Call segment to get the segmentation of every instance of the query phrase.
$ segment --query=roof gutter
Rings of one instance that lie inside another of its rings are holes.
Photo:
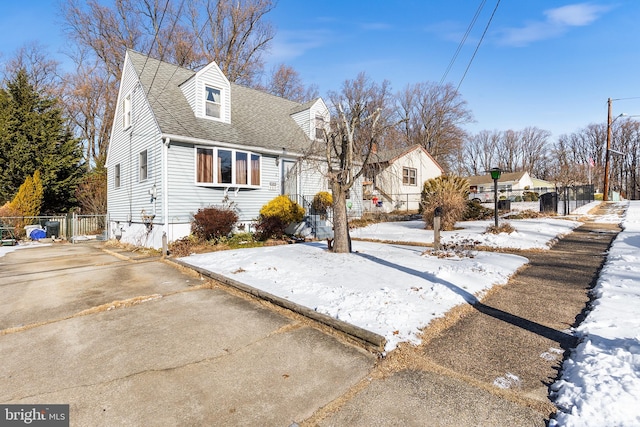
[[[212,145],[229,148],[239,148],[241,149],[279,156],[283,156],[285,154],[295,157],[303,155],[295,152],[287,151],[284,147],[280,150],[274,149],[270,149],[256,146],[233,144],[219,141],[215,141],[197,138],[163,133],[161,136],[164,139],[168,139],[174,142],[181,142],[202,145]]]

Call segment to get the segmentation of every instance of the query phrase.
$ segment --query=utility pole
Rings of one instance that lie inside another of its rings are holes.
[[[612,131],[611,127],[612,121],[611,117],[612,109],[612,99],[608,98],[607,132],[606,139],[605,167],[604,176],[603,201],[609,201],[609,184],[610,162],[610,151],[611,147]]]

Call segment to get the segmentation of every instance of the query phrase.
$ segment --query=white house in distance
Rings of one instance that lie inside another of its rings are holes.
[[[278,195],[287,194],[300,202],[303,197],[310,201],[317,192],[329,190],[322,161],[308,161],[308,152],[319,131],[329,123],[329,111],[321,98],[305,104],[298,103],[229,82],[215,62],[197,72],[151,58],[129,49],[125,58],[107,159],[109,236],[135,245],[160,248],[164,234],[169,242],[189,235],[193,215],[201,208],[232,203],[239,214],[239,222],[250,226],[263,206]],[[361,192],[351,197],[353,211],[362,211]]]
[[[526,191],[542,194],[555,191],[555,184],[543,180],[532,178],[527,171],[522,171],[518,172],[512,172],[502,173],[498,181],[498,192],[506,197],[508,197],[514,194],[521,196]],[[485,175],[472,176],[467,178],[470,185],[470,199],[476,199],[482,202],[489,202],[494,200],[494,182],[489,173]]]
[[[364,206],[365,211],[372,211],[381,210],[387,212],[395,210],[418,210],[423,183],[428,180],[442,175],[443,169],[423,147],[419,145],[372,153],[369,163],[364,174],[365,178],[363,182]]]

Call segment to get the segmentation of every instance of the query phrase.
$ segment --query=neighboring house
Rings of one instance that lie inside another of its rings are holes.
[[[388,212],[398,209],[409,210],[418,210],[423,183],[428,180],[442,175],[443,169],[423,147],[419,145],[372,153],[364,174],[363,193],[365,201],[363,208],[367,211],[382,210]]]
[[[328,108],[320,98],[304,105],[229,82],[215,62],[196,72],[154,59],[129,49],[125,58],[107,159],[109,236],[137,245],[159,248],[165,235],[168,242],[189,235],[192,217],[201,207],[231,205],[237,210],[240,223],[249,228],[263,206],[278,195],[286,194],[298,201],[303,197],[311,200],[318,191],[327,190],[326,162],[306,160],[310,147],[330,120]],[[361,205],[355,205],[354,210],[361,211]]]
[[[522,196],[525,191],[536,192],[534,193],[543,194],[551,191],[555,191],[555,185],[549,182],[537,179],[531,177],[528,172],[503,172],[498,180],[498,187],[499,197]],[[470,199],[477,199],[483,202],[489,202],[494,200],[494,182],[489,173],[485,175],[467,177],[470,185]]]

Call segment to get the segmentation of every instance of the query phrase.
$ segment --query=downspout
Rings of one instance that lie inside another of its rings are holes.
[[[163,224],[164,234],[168,240],[171,240],[171,235],[169,227],[168,185],[168,151],[170,144],[170,138],[166,137],[162,146],[162,184],[163,188],[162,195],[162,206]]]

